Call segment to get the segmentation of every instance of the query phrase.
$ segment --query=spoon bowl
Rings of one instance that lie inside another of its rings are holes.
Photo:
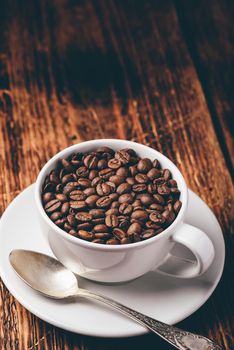
[[[57,260],[47,255],[40,253],[32,251],[22,250],[14,250],[10,253],[9,258],[10,262],[15,271],[21,279],[31,287],[41,293],[51,298],[59,299],[66,298],[75,294],[78,290],[78,282],[76,276],[70,271],[66,268]]]

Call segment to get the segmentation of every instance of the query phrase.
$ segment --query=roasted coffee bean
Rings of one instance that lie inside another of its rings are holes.
[[[74,172],[74,168],[71,164],[70,162],[65,159],[61,159],[61,164],[64,169],[69,173],[70,173]]]
[[[99,172],[99,176],[104,179],[106,180],[113,176],[114,175],[114,171],[113,170],[109,168],[106,168],[100,171]]]
[[[125,182],[125,183],[120,184],[117,188],[116,192],[120,195],[130,192],[131,192],[132,186],[129,184]]]
[[[70,162],[71,165],[74,170],[75,170],[82,165],[82,162],[78,160],[72,159]]]
[[[117,186],[124,182],[124,178],[120,176],[116,175],[114,175],[110,177],[109,180],[109,181],[113,183]]]
[[[135,210],[135,207],[142,207],[142,203],[141,203],[140,199],[136,199],[132,204],[132,205],[134,208]]]
[[[72,173],[66,175],[64,175],[62,179],[61,178],[63,184],[65,184],[72,181],[76,181],[77,179],[77,178],[76,174]]]
[[[85,200],[87,196],[86,195],[83,191],[79,190],[74,190],[69,193],[69,198],[74,201],[78,201]],[[66,198],[68,197],[66,196],[65,196]]]
[[[92,219],[92,215],[90,213],[84,212],[80,212],[76,214],[75,217],[78,221],[85,222],[90,222]]]
[[[56,184],[55,192],[58,193],[62,193],[63,189],[63,185],[61,183],[57,185]]]
[[[176,214],[178,214],[179,210],[180,211],[182,204],[182,202],[178,200],[174,203],[174,204],[173,208]]]
[[[176,216],[175,215],[174,211],[165,210],[162,214],[162,216],[165,218],[166,224],[170,225],[168,224],[170,224],[174,221]]]
[[[125,231],[119,228],[114,228],[113,233],[114,235],[117,239],[122,240],[124,237],[125,239],[127,235]]]
[[[81,186],[83,188],[89,188],[91,185],[91,180],[89,179],[83,178],[79,178],[77,181],[80,187]]]
[[[156,159],[153,161],[153,167],[159,169],[161,168],[160,162]]]
[[[111,188],[108,184],[104,183],[101,183],[97,185],[96,190],[97,194],[101,196],[105,196],[110,194],[111,190]]]
[[[147,206],[151,205],[154,201],[154,197],[153,199],[152,195],[145,193],[146,194],[142,194],[140,198],[142,204],[146,206]]]
[[[116,245],[120,244],[119,240],[114,238],[112,238],[106,241],[107,246],[108,245]]]
[[[105,216],[105,211],[102,209],[93,209],[89,210],[89,212],[92,216],[94,219],[99,218],[101,218]]]
[[[64,202],[61,207],[61,209],[60,209],[62,214],[64,215],[68,213],[70,208],[70,206],[69,202]]]
[[[90,170],[88,178],[92,181],[94,178],[98,176],[98,171],[93,169],[91,170]]]
[[[163,176],[166,181],[168,181],[171,177],[171,173],[168,169],[164,169],[163,172]]]
[[[157,178],[153,180],[153,184],[154,184],[158,186],[164,185],[166,182],[166,180],[162,177],[158,178]]]
[[[111,193],[109,196],[112,202],[113,201],[114,201],[118,199],[118,194],[116,193]]]
[[[84,230],[79,230],[78,233],[79,237],[85,240],[91,241],[94,237],[94,236],[91,232]]]
[[[54,199],[55,197],[55,195],[54,194],[50,192],[45,192],[47,193],[43,194],[42,199],[44,204],[45,204],[50,201]]]
[[[122,167],[121,167],[116,171],[116,175],[122,177],[122,178],[126,178],[128,175],[128,168]]]
[[[70,226],[75,226],[77,222],[75,216],[71,214],[67,216],[67,220]]]
[[[130,159],[131,156],[130,156],[129,152],[124,150],[119,150],[121,151],[117,151],[115,154],[115,158],[119,160],[120,160],[121,163],[125,165],[129,163]]]
[[[96,225],[93,227],[93,231],[97,233],[100,232],[108,232],[108,228],[107,225],[103,224],[99,224],[97,225]]]
[[[156,211],[162,212],[164,209],[165,208],[161,205],[156,203],[152,203],[154,204],[151,204],[149,208]]]
[[[120,240],[120,244],[127,244],[131,243],[131,240],[127,237],[125,237]]]
[[[104,196],[100,198],[99,198],[96,203],[96,206],[99,208],[104,208],[109,207],[112,201],[113,200],[109,197],[111,196]]]
[[[92,180],[91,185],[93,187],[95,187],[99,184],[104,182],[104,179],[98,176],[99,177],[96,177]]]
[[[117,191],[116,190],[116,186],[113,182],[109,181],[107,181],[106,184],[110,187],[110,191],[113,192]]]
[[[161,196],[166,196],[170,194],[171,190],[170,188],[165,185],[160,185],[162,186],[158,186],[158,194],[163,195]]]
[[[54,199],[46,203],[44,207],[46,212],[48,213],[52,213],[60,209],[62,204],[58,199]]]
[[[165,200],[164,199],[161,195],[157,194],[155,194],[153,195],[154,201],[154,202],[158,204],[163,205],[165,204]]]
[[[142,202],[139,206],[135,206],[133,209],[133,211],[140,210],[144,210],[144,208],[142,204]],[[146,211],[148,210],[147,208]]]
[[[85,166],[89,169],[94,169],[96,168],[98,163],[98,158],[94,155],[90,154],[86,156],[85,155],[83,162]]]
[[[159,178],[161,176],[161,172],[157,169],[156,168],[152,168],[152,169],[148,171],[147,176],[148,178],[152,181],[157,178]]]
[[[173,206],[171,202],[169,203],[168,203],[166,207],[163,207],[166,209],[170,211],[173,211]]]
[[[84,199],[88,196],[90,196],[96,194],[96,189],[92,187],[89,187],[85,189],[84,188],[83,193],[86,195]]]
[[[108,167],[112,169],[116,169],[120,168],[122,164],[120,160],[115,158],[111,159],[108,161]]]
[[[51,220],[54,221],[55,221],[61,218],[62,217],[62,213],[60,212],[53,212],[50,217]]]
[[[129,148],[126,148],[122,150],[128,153],[130,153],[128,154],[132,157],[137,157],[137,155],[135,151],[133,149]]]
[[[135,179],[137,183],[141,183],[141,184],[143,183],[144,184],[148,182],[148,178],[147,175],[143,174],[137,174],[135,177]]]
[[[97,195],[92,195],[88,197],[87,197],[85,201],[85,202],[88,206],[92,208],[95,207],[97,201],[100,197]]]
[[[118,208],[120,204],[119,203],[119,202],[114,200],[111,204],[111,208]]]
[[[118,226],[119,223],[118,218],[116,215],[107,215],[105,219],[105,223],[107,227],[113,228]]]
[[[105,243],[103,239],[95,239],[91,241],[93,242],[91,243],[104,244]]]
[[[70,201],[70,207],[73,209],[78,210],[83,209],[87,207],[87,203],[86,205],[85,201]]]
[[[140,224],[136,222],[134,223],[132,223],[129,227],[127,231],[127,235],[130,236],[136,233],[136,234],[140,234],[142,232],[142,228]]]
[[[79,230],[88,230],[88,231],[92,229],[92,223],[88,222],[83,222],[78,224],[77,223],[76,229]]]
[[[153,237],[154,235],[155,237],[155,231],[153,229],[150,229],[143,231],[141,236],[143,240],[145,240]]]
[[[141,159],[138,163],[137,166],[137,170],[142,173],[147,173],[152,167],[152,163],[150,159],[146,158],[143,158],[145,159]]]
[[[116,208],[112,208],[108,210],[107,210],[105,214],[108,215],[118,215],[119,214],[119,210]]]
[[[63,193],[67,195],[68,194],[72,191],[79,188],[79,186],[78,182],[74,181],[75,182],[70,182],[65,185],[63,189]]]
[[[65,222],[63,227],[66,232],[68,232],[73,229],[67,222]]]
[[[132,205],[128,203],[122,203],[119,207],[119,212],[124,215],[130,215],[132,213],[133,209]]]
[[[146,184],[136,184],[132,186],[132,190],[137,193],[141,193],[146,191],[147,187]]]
[[[120,195],[118,199],[118,200],[120,204],[125,202],[130,204],[132,203],[134,199],[132,195],[133,194],[127,193]]]
[[[148,219],[148,213],[144,210],[134,210],[132,214],[131,213],[131,218],[136,220],[145,221]]]
[[[148,184],[148,185],[147,189],[150,194],[155,194],[157,191],[157,185],[152,183]]]
[[[97,232],[99,233],[94,233],[95,238],[97,239],[101,239],[106,240],[110,238],[111,238],[111,234],[107,232]]]
[[[89,173],[88,169],[86,168],[88,167],[82,166],[80,167],[76,170],[76,174],[80,179],[81,177],[84,178],[88,177]]]
[[[63,227],[65,222],[66,222],[66,218],[63,218],[56,220],[54,223],[61,228]]]
[[[147,221],[145,225],[147,228],[152,229],[157,229],[161,228],[161,225],[158,224],[151,221]]]
[[[173,179],[171,179],[168,181],[168,185],[171,187],[177,187],[177,182]]]
[[[131,177],[127,177],[129,178],[126,178],[126,182],[131,185],[135,185],[136,183],[136,182],[135,178]]]
[[[56,197],[60,202],[64,203],[62,202],[67,202],[67,196],[66,195],[62,193],[58,193],[57,195],[56,193]]]
[[[151,213],[150,213],[149,217],[151,221],[159,225],[163,225],[165,221],[165,217],[163,216],[162,215],[162,214],[156,211],[155,211]]]
[[[106,159],[100,159],[97,164],[97,168],[100,170],[107,168],[108,163]]]
[[[174,195],[179,195],[180,194],[180,190],[178,188],[174,187],[173,186],[170,190],[171,194]]]
[[[166,229],[175,219],[181,208],[180,193],[176,182],[173,178],[169,169],[162,169],[158,160],[151,161],[147,158],[141,159],[134,150],[125,148],[116,152],[108,147],[101,147],[90,152],[82,153],[78,152],[58,162],[57,166],[46,177],[42,186],[42,203],[47,214],[54,223],[75,237],[102,244],[126,244],[138,242],[150,238]]]
[[[133,165],[129,167],[129,170],[132,177],[133,177],[137,174],[138,170],[137,169],[137,165]]]
[[[52,170],[49,176],[49,178],[50,182],[51,182],[57,185],[57,184],[61,183],[60,182],[59,178],[56,174],[54,169],[53,172]]]
[[[72,236],[77,237],[77,232],[73,229],[71,229],[68,233]]]

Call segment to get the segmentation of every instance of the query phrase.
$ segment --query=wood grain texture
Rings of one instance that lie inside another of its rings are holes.
[[[228,166],[231,171],[234,165],[234,144],[233,133],[234,127],[233,116],[234,104],[232,92],[234,88],[234,75],[233,71],[234,61],[234,28],[232,23],[234,15],[234,2],[228,0],[220,1],[216,0],[202,1],[182,1],[176,2],[177,8],[183,32],[192,57],[194,61],[199,77],[202,82],[203,89],[211,114],[217,135]]]
[[[224,275],[216,291],[206,304],[193,315],[181,323],[183,327],[208,336],[219,342],[225,349],[231,349],[233,344],[234,322],[232,311],[234,307],[233,292],[233,242],[231,227],[233,196],[231,179],[223,152],[213,126],[212,118],[206,102],[206,96],[181,28],[174,3],[170,0],[162,1],[84,1],[62,0],[22,1],[12,0],[1,3],[0,20],[0,170],[0,207],[1,213],[15,196],[35,180],[42,165],[54,154],[65,147],[87,139],[113,137],[137,141],[151,146],[168,156],[181,170],[189,186],[206,201],[216,214],[223,228],[227,249],[227,257]],[[41,349],[58,350],[67,349],[86,350],[133,349],[151,348],[163,350],[172,348],[152,335],[126,339],[99,339],[76,335],[58,329],[41,321],[27,311],[14,299],[0,281],[0,349],[8,350]],[[224,79],[225,92],[229,88]],[[229,16],[225,25],[231,25]],[[214,92],[219,96],[221,89]]]

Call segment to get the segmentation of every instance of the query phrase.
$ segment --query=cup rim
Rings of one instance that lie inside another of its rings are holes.
[[[123,251],[131,249],[141,248],[149,244],[151,244],[162,237],[167,235],[182,221],[187,207],[188,195],[188,191],[186,183],[180,171],[172,161],[160,152],[148,146],[135,142],[122,139],[95,139],[78,143],[65,148],[57,153],[47,161],[40,171],[35,184],[35,200],[37,208],[41,216],[51,229],[56,231],[62,238],[78,245],[88,248],[101,251]],[[127,147],[132,148],[141,147],[146,153],[145,157],[147,158],[147,151],[154,152],[157,159],[162,159],[170,165],[168,167],[172,174],[176,173],[179,178],[182,185],[180,189],[181,193],[183,196],[182,206],[176,218],[172,224],[158,235],[142,241],[129,244],[117,245],[110,245],[98,244],[80,239],[80,238],[71,236],[65,231],[57,226],[47,215],[42,204],[41,197],[41,185],[47,173],[48,168],[56,161],[62,158],[66,153],[66,157],[74,152],[78,152],[81,145],[89,147],[93,145],[93,148],[104,146],[113,147],[113,144],[121,149]],[[125,144],[121,146],[122,142]]]

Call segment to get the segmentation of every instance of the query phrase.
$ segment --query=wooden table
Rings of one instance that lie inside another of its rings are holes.
[[[175,162],[181,170],[188,184],[214,211],[223,229],[227,252],[226,264],[222,280],[213,295],[203,307],[179,325],[217,340],[225,349],[232,349],[234,329],[233,239],[231,232],[233,193],[230,171],[234,160],[231,121],[234,112],[233,91],[234,86],[233,65],[234,59],[233,32],[234,2],[225,0],[195,1],[116,1],[81,1],[63,0],[21,1],[1,1],[0,20],[0,201],[1,213],[18,193],[34,182],[41,167],[54,154],[65,147],[85,140],[99,138],[120,138],[137,141],[149,145],[163,153]],[[108,339],[92,338],[63,331],[40,320],[22,307],[0,282],[0,348],[4,350],[23,349],[58,349],[101,350],[114,349],[169,349],[172,348],[156,337],[149,335],[126,339]]]

